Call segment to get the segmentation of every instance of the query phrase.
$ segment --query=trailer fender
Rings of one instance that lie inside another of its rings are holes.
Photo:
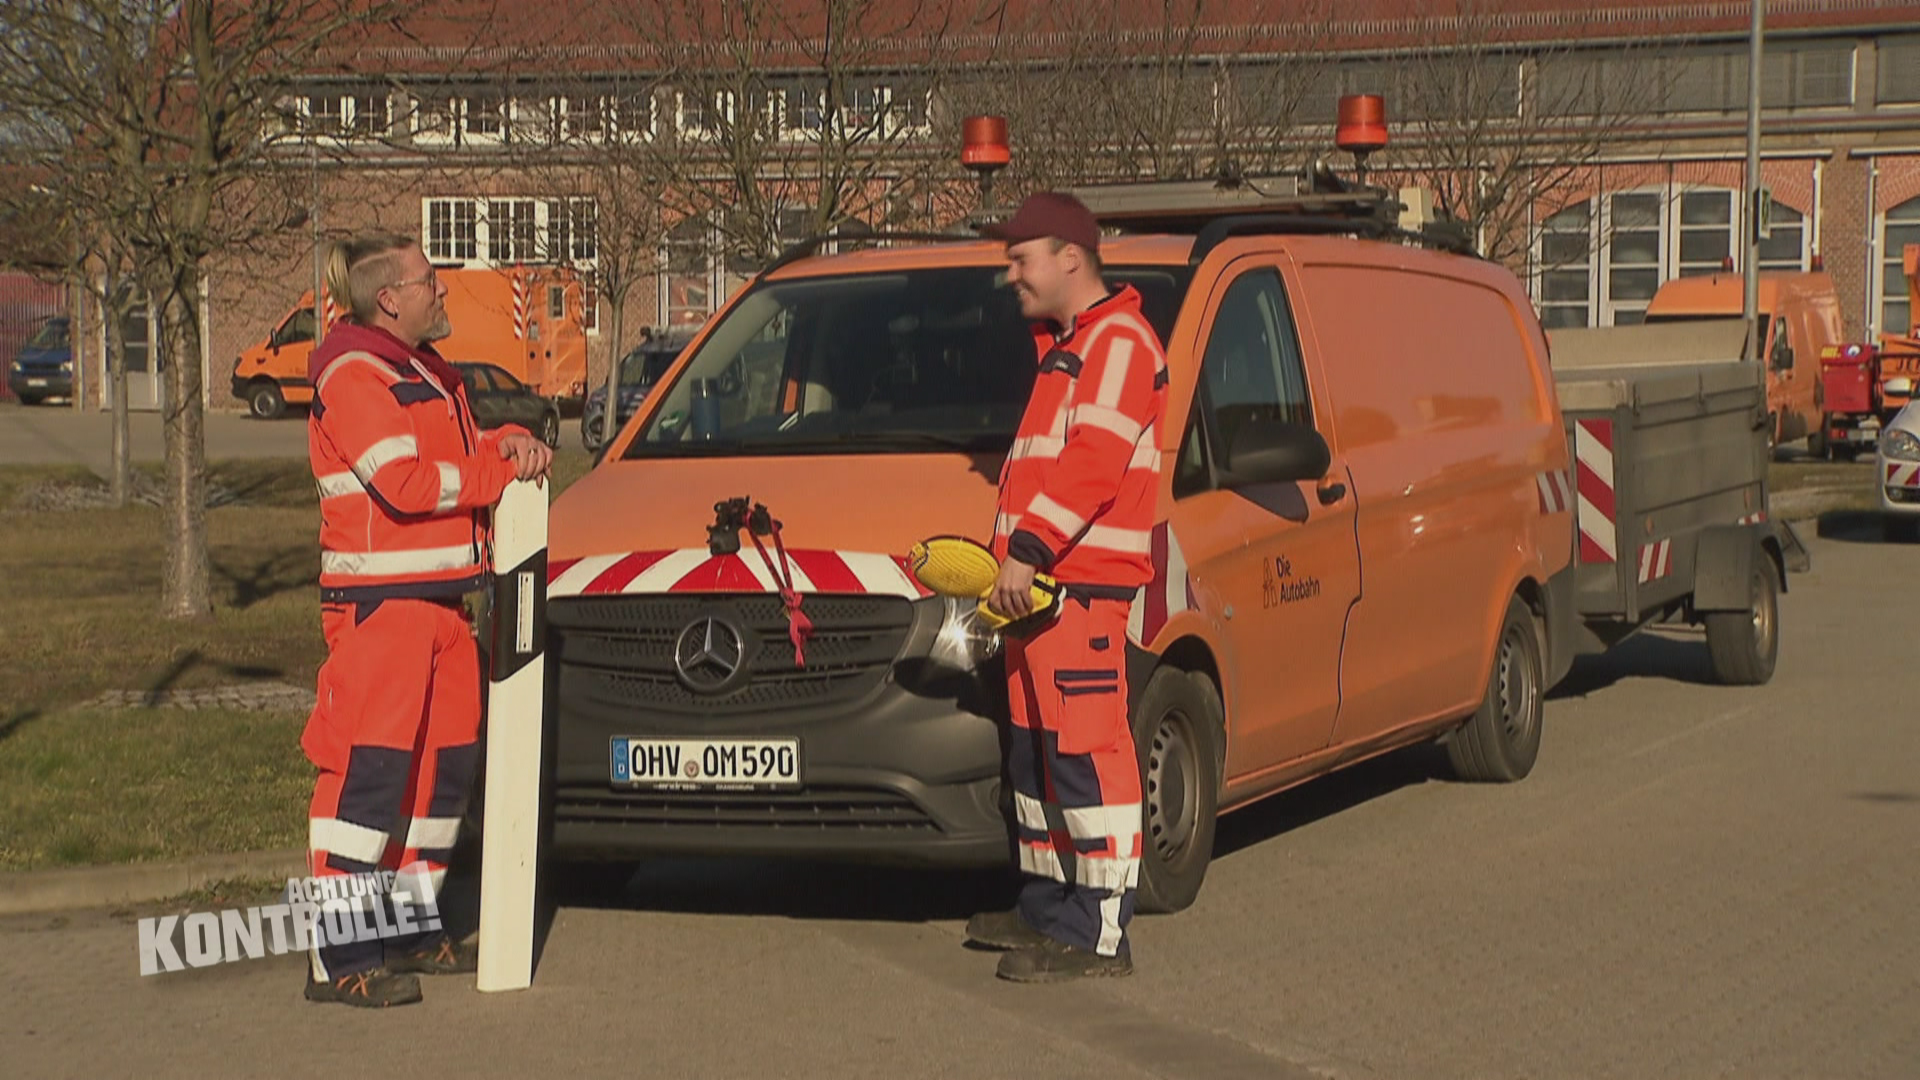
[[[1770,530],[1756,526],[1719,526],[1701,531],[1696,552],[1692,607],[1697,612],[1746,610],[1751,602],[1749,579],[1757,559],[1764,559],[1777,578],[1782,592],[1786,589],[1783,563]]]

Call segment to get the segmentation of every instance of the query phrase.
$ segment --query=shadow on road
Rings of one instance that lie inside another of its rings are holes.
[[[1011,907],[1018,884],[1012,870],[950,871],[878,866],[729,858],[725,859],[660,859],[637,864],[569,864],[551,867],[545,892],[554,905],[724,915],[774,916],[794,919],[899,922],[963,919],[978,911]]]
[[[1444,751],[1438,744],[1428,742],[1398,750],[1280,793],[1219,820],[1213,854],[1216,860],[1228,858],[1239,852],[1408,787],[1448,778],[1450,774]]]
[[[1908,537],[1920,531],[1910,532],[1905,536],[1896,536],[1892,530],[1913,529],[1919,522],[1898,521],[1889,526],[1889,515],[1874,511],[1838,510],[1822,514],[1817,520],[1817,535],[1822,538],[1841,542],[1899,547],[1915,546]]]
[[[1611,686],[1625,678],[1656,678],[1698,685],[1716,685],[1703,631],[1682,627],[1676,627],[1638,633],[1622,641],[1604,654],[1577,656],[1567,677],[1548,692],[1547,701],[1583,697]]]

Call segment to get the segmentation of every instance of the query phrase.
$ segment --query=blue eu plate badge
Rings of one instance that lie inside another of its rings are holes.
[[[631,762],[628,739],[615,737],[611,741],[611,760],[612,778],[614,782],[627,782],[631,780]]]

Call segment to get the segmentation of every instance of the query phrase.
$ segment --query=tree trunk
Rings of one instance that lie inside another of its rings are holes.
[[[199,282],[195,269],[173,272],[160,294],[163,328],[160,347],[164,357],[166,400],[163,405],[166,467],[164,513],[167,545],[163,583],[162,614],[169,619],[198,619],[211,614],[206,525],[207,483],[205,457]]]
[[[125,316],[131,304],[131,289],[123,297],[113,274],[109,270],[103,281],[101,316],[103,320],[104,357],[110,388],[110,413],[111,441],[109,482],[111,503],[116,508],[125,508],[131,500],[130,423],[124,336]]]
[[[602,425],[602,435],[598,448],[604,448],[618,432],[619,379],[621,363],[624,357],[623,336],[624,312],[628,282],[615,282],[616,287],[608,290],[607,298],[609,307],[611,338]]]

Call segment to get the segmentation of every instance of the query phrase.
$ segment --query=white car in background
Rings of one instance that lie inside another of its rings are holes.
[[[1920,541],[1920,402],[1914,402],[1901,409],[1881,433],[1877,443],[1876,463],[1880,506],[1887,541],[1910,542]]]

